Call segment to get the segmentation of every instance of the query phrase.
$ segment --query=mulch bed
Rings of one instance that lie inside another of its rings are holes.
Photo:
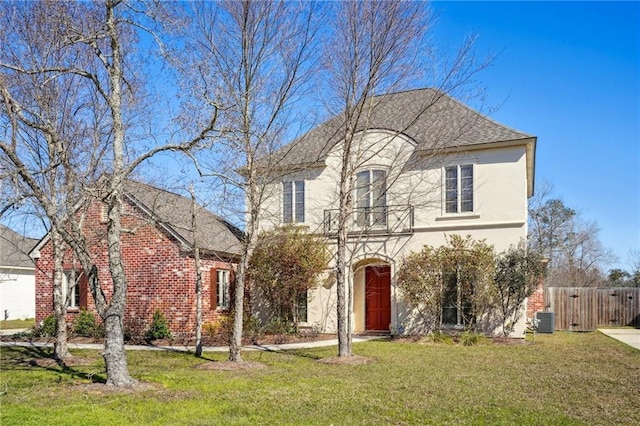
[[[85,366],[93,364],[96,361],[91,359],[80,357],[75,356],[59,361],[53,358],[48,357],[40,358],[35,358],[29,361],[29,364],[33,366],[44,367],[48,368],[52,367],[63,366],[68,367]]]

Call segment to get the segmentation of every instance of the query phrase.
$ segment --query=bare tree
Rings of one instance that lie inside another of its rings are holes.
[[[549,260],[546,286],[568,286],[573,287],[596,286],[603,281],[602,268],[615,258],[611,250],[604,247],[598,237],[599,229],[596,223],[583,220],[579,212],[565,205],[561,199],[552,197],[552,189],[547,186],[538,197],[530,202],[529,209],[530,222],[529,239],[529,249],[541,254]]]
[[[137,43],[140,32],[150,33],[144,22],[152,24],[149,15],[120,0],[108,0],[98,3],[67,3],[49,2],[11,5],[5,12],[16,22],[15,15],[27,19],[37,15],[41,21],[41,32],[36,40],[26,42],[27,49],[38,47],[47,52],[64,52],[64,57],[41,66],[30,66],[8,60],[0,64],[5,82],[7,73],[41,78],[45,82],[62,78],[74,78],[87,96],[85,122],[91,131],[91,142],[105,147],[106,162],[99,165],[107,174],[98,184],[83,182],[82,200],[99,200],[106,205],[106,235],[110,276],[114,290],[107,293],[101,284],[89,245],[84,237],[81,220],[75,220],[58,225],[56,221],[52,226],[64,236],[64,240],[74,251],[87,277],[97,310],[105,325],[105,347],[103,353],[106,365],[108,385],[130,386],[136,383],[128,371],[124,343],[122,320],[126,301],[127,283],[120,248],[123,186],[127,178],[138,166],[158,153],[165,151],[186,151],[203,142],[213,130],[217,119],[217,110],[212,112],[205,125],[197,129],[183,142],[170,141],[149,145],[136,145],[125,137],[135,123],[133,119],[142,113],[145,86],[141,83],[142,57],[145,53]],[[35,193],[42,191],[20,157],[22,152],[10,148],[4,151],[14,153],[9,159],[19,169],[21,179]],[[12,89],[19,91],[24,89],[24,85],[9,86],[4,83],[2,95],[7,110],[15,116],[24,110],[11,94]],[[58,129],[42,129],[39,124],[20,118],[27,129],[44,132],[57,142],[65,140]],[[34,85],[31,89],[42,97],[41,86]],[[47,211],[48,220],[57,221],[57,215]],[[49,170],[44,168],[32,172],[39,173]],[[75,98],[74,102],[81,103],[82,99]],[[52,34],[51,27],[59,32]]]
[[[259,221],[263,214],[262,205],[268,195],[266,187],[278,165],[268,156],[280,146],[287,135],[292,115],[292,106],[305,85],[314,34],[312,3],[296,2],[227,1],[219,3],[195,3],[192,39],[187,50],[193,54],[183,62],[188,65],[184,73],[192,101],[202,105],[218,105],[221,109],[221,127],[224,131],[220,146],[223,150],[193,157],[200,173],[223,181],[225,185],[224,199],[227,208],[234,205],[229,197],[243,195],[247,206],[239,212],[245,225],[242,252],[235,279],[233,314],[233,330],[229,360],[242,363],[241,348],[245,308],[244,304],[248,266],[257,242]]]
[[[632,286],[636,287],[640,287],[640,249],[630,249],[628,253],[628,265],[630,269],[630,277],[629,282]]]
[[[80,77],[70,74],[62,75],[54,69],[74,57],[79,62],[87,59],[73,49],[65,49],[62,25],[48,22],[50,15],[57,5],[49,9],[46,4],[20,7],[16,4],[2,4],[0,42],[4,47],[0,55],[0,102],[0,123],[2,130],[0,149],[5,155],[0,160],[16,196],[1,207],[3,212],[12,204],[28,202],[34,205],[33,210],[50,230],[54,262],[54,309],[57,327],[54,357],[60,360],[68,358],[66,313],[73,282],[65,283],[63,263],[67,246],[64,237],[69,222],[73,220],[82,185],[98,171],[97,165],[102,155],[101,146],[94,143],[98,136],[102,110],[98,109],[90,110],[91,96],[79,82]],[[91,122],[90,127],[85,123],[88,118]]]
[[[383,97],[378,96],[401,90],[427,78],[437,89],[432,97],[423,100],[401,126],[396,135],[411,127],[444,96],[452,93],[469,83],[473,75],[488,64],[476,64],[472,53],[473,39],[469,39],[461,48],[453,61],[447,64],[431,56],[433,52],[426,43],[426,36],[432,25],[432,17],[424,3],[396,1],[379,2],[373,1],[338,2],[335,11],[334,27],[325,50],[325,63],[329,108],[339,111],[340,120],[335,127],[340,141],[340,169],[338,195],[338,211],[336,219],[337,244],[335,270],[337,293],[337,315],[339,347],[339,356],[352,356],[351,318],[353,289],[349,277],[350,256],[348,246],[348,237],[354,209],[353,194],[356,187],[355,179],[358,168],[386,148],[385,144],[377,149],[364,151],[361,142],[365,131],[373,127],[372,116],[382,107]],[[430,156],[434,158],[443,150],[442,142],[433,144]],[[442,73],[429,74],[428,69],[440,69]],[[335,133],[327,144],[334,140]]]

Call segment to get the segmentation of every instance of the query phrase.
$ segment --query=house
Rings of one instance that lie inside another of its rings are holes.
[[[445,244],[447,235],[456,234],[485,240],[499,252],[517,244],[527,236],[527,199],[533,195],[536,137],[512,129],[497,123],[441,92],[433,89],[419,89],[375,97],[363,111],[363,116],[352,143],[353,211],[349,219],[347,253],[351,273],[348,279],[353,289],[351,328],[355,333],[380,331],[417,332],[425,329],[420,316],[406,305],[396,284],[396,272],[402,258],[412,251],[419,251],[424,245],[437,246]],[[336,115],[274,154],[278,172],[268,187],[269,197],[264,207],[267,212],[260,224],[260,229],[269,229],[291,223],[304,227],[310,232],[326,235],[335,251],[338,210],[338,190],[344,145],[344,125],[342,115]],[[318,327],[326,332],[336,332],[336,281],[330,274],[319,287],[308,294],[306,325]],[[445,301],[447,312],[445,321],[458,328],[463,301],[449,296]],[[522,335],[525,315],[513,332]],[[487,327],[495,330],[495,323],[487,319]],[[449,288],[447,294],[456,296],[456,288]]]
[[[0,320],[35,318],[35,266],[28,254],[37,241],[29,238],[24,237],[5,226],[0,224]]]
[[[195,230],[192,224],[192,199],[142,183],[127,181],[123,193],[123,205],[121,248],[127,282],[127,301],[124,319],[125,331],[139,336],[151,322],[154,312],[159,309],[165,316],[173,335],[191,335],[195,332],[196,314],[196,275],[194,248],[196,244],[200,248],[203,276],[203,322],[210,322],[227,313],[229,306],[229,288],[240,247],[241,232],[234,226],[200,206],[196,206]],[[84,211],[83,231],[107,295],[111,284],[106,247],[106,208],[101,202],[92,202]],[[50,238],[46,235],[31,252],[36,264],[36,322],[41,321],[53,313],[53,260]],[[69,251],[64,263],[67,296],[69,300],[68,320],[72,321],[82,308],[96,313],[95,304],[88,288],[85,276],[77,272],[80,268]]]

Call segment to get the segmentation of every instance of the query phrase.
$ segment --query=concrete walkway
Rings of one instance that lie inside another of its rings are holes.
[[[270,351],[275,352],[298,349],[306,349],[333,346],[337,346],[339,340],[335,339],[283,344],[253,345],[242,346],[244,351]],[[132,345],[125,345],[126,350],[166,351],[181,352],[195,352],[195,347],[182,345],[174,346]],[[0,341],[0,347],[33,347],[35,348],[50,347],[54,346],[52,342],[36,342],[14,341]],[[104,348],[103,343],[77,343],[69,342],[67,346],[71,349],[85,349],[100,350]],[[380,336],[353,336],[353,343],[363,342],[371,340],[385,339],[388,337]],[[226,346],[204,346],[202,352],[228,352],[229,348]],[[15,333],[2,335],[9,336]]]
[[[639,350],[640,350],[640,329],[626,328],[616,328],[614,329],[599,329],[597,330],[606,335],[622,342]]]

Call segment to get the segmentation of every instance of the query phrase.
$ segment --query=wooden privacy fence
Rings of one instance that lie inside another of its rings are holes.
[[[575,287],[548,287],[545,292],[545,305],[548,310],[555,313],[555,330],[592,331],[598,327],[613,326],[633,326],[640,327],[640,288],[597,288]]]

